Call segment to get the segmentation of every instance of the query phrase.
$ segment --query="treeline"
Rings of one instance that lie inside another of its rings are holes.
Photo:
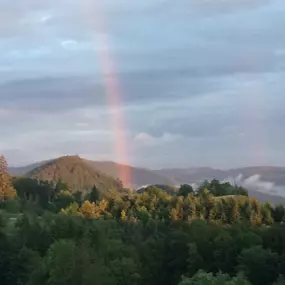
[[[245,189],[215,180],[203,183],[196,191],[189,185],[183,185],[176,191],[168,191],[154,187],[147,187],[138,193],[121,188],[111,197],[96,187],[83,192],[69,191],[68,186],[59,181],[54,183],[24,178],[11,179],[7,173],[6,163],[0,169],[0,247],[0,276],[1,284],[48,285],[89,285],[93,284],[104,285],[210,285],[214,284],[241,285],[278,285],[285,284],[285,244],[284,206],[273,207],[270,203],[262,204],[248,196]]]
[[[140,190],[138,193],[122,188],[118,190],[111,196],[106,194],[95,186],[85,194],[79,191],[75,192],[69,191],[67,185],[61,182],[54,183],[41,181],[28,178],[16,178],[13,182],[14,187],[17,191],[18,201],[10,202],[9,208],[13,206],[23,211],[33,209],[34,212],[41,214],[46,210],[56,213],[60,212],[73,216],[80,216],[88,218],[105,219],[121,219],[131,221],[135,221],[139,220],[145,222],[151,219],[167,222],[176,221],[181,221],[190,222],[194,220],[206,220],[222,224],[231,224],[239,222],[245,222],[254,225],[270,225],[275,222],[279,223],[283,221],[285,213],[285,208],[281,205],[275,207],[268,203],[262,204],[253,198],[249,198],[246,189],[226,183],[222,183],[217,180],[209,182],[205,181],[195,192],[190,185],[183,185],[176,191],[169,192],[167,189],[162,189],[152,186]],[[18,202],[19,206],[15,206]]]

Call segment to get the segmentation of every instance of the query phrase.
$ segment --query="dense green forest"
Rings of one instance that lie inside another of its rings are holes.
[[[203,182],[199,188],[194,190],[190,185],[183,185],[177,190],[170,186],[161,185],[151,186],[136,192],[125,188],[118,180],[111,183],[112,189],[108,190],[102,181],[102,176],[97,176],[102,182],[75,189],[75,184],[69,184],[60,177],[45,180],[27,177],[10,177],[5,159],[0,157],[0,276],[1,284],[45,285],[87,285],[91,284],[106,285],[213,285],[217,284],[240,285],[250,285],[285,284],[285,231],[284,219],[285,211],[283,206],[273,206],[269,203],[261,204],[255,199],[249,197],[246,189],[216,180]],[[76,177],[79,167],[64,165],[67,178],[70,172]],[[85,174],[89,181],[96,180],[96,175],[90,180],[91,171]],[[49,170],[45,172],[51,175]]]

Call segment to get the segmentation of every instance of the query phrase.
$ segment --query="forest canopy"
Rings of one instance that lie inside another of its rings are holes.
[[[70,185],[61,179],[53,179],[44,180],[27,177],[11,177],[8,173],[6,160],[1,156],[0,163],[0,270],[1,284],[50,285],[63,284],[134,285],[188,285],[193,284],[262,285],[285,284],[285,228],[284,221],[285,211],[283,206],[273,206],[269,203],[262,204],[255,199],[249,197],[246,189],[216,180],[203,182],[195,191],[190,185],[184,184],[178,189],[165,185],[156,185],[147,187],[137,192],[125,188],[120,183],[108,192],[108,185],[96,184],[90,185],[86,188],[70,189]],[[72,167],[66,166],[67,171],[71,171]]]

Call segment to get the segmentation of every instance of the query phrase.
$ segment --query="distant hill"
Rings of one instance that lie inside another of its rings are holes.
[[[85,160],[87,163],[96,169],[113,177],[114,178],[119,178],[119,168],[127,168],[131,175],[132,185],[127,185],[126,181],[122,181],[125,187],[138,188],[138,187],[151,184],[151,185],[156,184],[168,184],[172,185],[176,182],[164,175],[160,175],[160,174],[148,169],[141,168],[124,165],[109,161],[102,161],[104,162],[97,161]]]
[[[275,204],[282,200],[285,195],[285,167],[273,167],[269,166],[249,167],[225,170],[214,169],[207,167],[203,167],[179,169],[168,169],[154,170],[124,165],[109,161],[104,162],[80,159],[80,164],[83,169],[87,168],[94,171],[105,177],[114,181],[119,177],[119,168],[126,168],[130,171],[132,180],[130,186],[123,180],[124,186],[137,189],[144,186],[151,185],[167,185],[178,186],[182,184],[192,184],[201,182],[205,180],[219,179],[220,180],[229,180],[243,186],[249,190],[249,194],[262,202],[268,200]],[[8,169],[12,175],[25,175],[28,171],[28,175],[35,174],[33,170],[37,171],[48,164],[52,164],[58,159],[45,162],[41,162],[23,167],[15,168],[15,167]],[[76,187],[84,183],[76,181]],[[67,179],[72,181],[72,177]],[[51,178],[48,174],[49,180]]]
[[[285,186],[285,167],[261,166],[257,167],[253,166],[249,167],[225,170],[215,169],[207,167],[190,168],[180,169],[167,169],[155,170],[154,172],[160,175],[169,177],[173,182],[174,180],[177,184],[190,183],[196,183],[200,181],[208,180],[217,179],[221,180],[229,178],[234,178],[242,174],[243,179],[247,179],[255,175],[259,175],[262,181],[268,181],[273,183],[279,186]]]
[[[200,181],[215,179],[223,179],[228,176],[225,171],[211,168],[207,167],[199,167],[197,168],[191,168],[171,169],[167,169],[155,170],[154,172],[158,174],[159,175],[166,176],[173,181],[178,185],[183,184],[187,184],[196,183]]]
[[[89,165],[85,163],[86,162],[77,156],[65,156],[45,163],[42,165],[34,169],[26,174],[27,177],[39,179],[45,181],[55,181],[55,182],[60,180],[68,185],[71,191],[82,190],[89,190],[95,185],[99,190],[104,191],[112,191],[117,189],[119,184],[117,180],[95,169]]]
[[[50,161],[49,159],[49,161],[45,161],[39,162],[24,166],[18,167],[9,167],[9,173],[14,176],[23,176],[27,174],[27,173],[44,164]]]
[[[261,179],[264,181],[268,181],[273,182],[278,186],[284,186],[285,184],[285,167],[265,166],[251,166],[253,167],[248,167],[233,169],[231,169],[227,171],[226,172],[232,176],[236,176],[240,174],[246,179],[257,174],[260,175]]]
[[[285,206],[285,197],[280,196],[271,194],[269,194],[254,190],[248,190],[249,196],[250,197],[257,199],[260,202],[264,203],[268,201],[272,204],[275,205],[279,205],[281,204]]]

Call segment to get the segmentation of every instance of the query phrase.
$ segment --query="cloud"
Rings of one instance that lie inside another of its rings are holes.
[[[78,43],[77,41],[73,40],[65,40],[61,41],[61,44],[63,48],[68,49],[73,49],[77,47]]]
[[[147,133],[143,133],[145,132],[137,134],[134,138],[134,143],[136,143],[139,147],[142,146],[156,146],[163,145],[167,144],[172,143],[181,139],[181,136],[168,133],[164,133],[163,135],[159,137],[155,137]]]
[[[6,151],[11,161],[20,163],[66,153],[81,153],[86,156],[113,159],[113,127],[110,123],[114,111],[108,104],[101,62],[108,58],[114,68],[112,75],[118,82],[120,92],[116,98],[123,116],[122,130],[126,133],[131,155],[131,161],[138,165],[153,167],[209,165],[218,167],[239,166],[250,164],[283,164],[285,137],[282,133],[285,101],[283,93],[284,88],[285,44],[283,28],[285,24],[284,12],[285,6],[282,0],[262,1],[196,1],[152,1],[108,0],[100,1],[54,0],[46,1],[30,0],[16,1],[0,0],[0,98],[1,102],[0,117],[1,140],[0,151]],[[19,155],[20,150],[26,154]]]
[[[139,134],[135,136],[134,141],[139,143],[144,144],[150,145],[154,143],[155,143],[155,138],[152,136],[146,133],[139,133]]]
[[[49,20],[53,18],[53,15],[49,14],[45,14],[47,15],[43,15],[40,19],[41,22],[45,23],[49,21]]]
[[[124,127],[133,139],[127,138],[128,143],[132,149],[131,162],[137,165],[157,168],[166,167],[202,166],[207,165],[218,167],[241,166],[256,164],[256,150],[261,149],[265,157],[264,164],[282,164],[283,157],[282,152],[285,137],[280,132],[284,118],[283,106],[285,101],[275,91],[271,92],[271,83],[276,87],[281,81],[274,77],[264,77],[257,80],[263,82],[262,88],[268,90],[269,97],[265,94],[261,97],[263,101],[259,102],[245,92],[248,87],[252,85],[251,91],[256,89],[255,81],[236,81],[232,79],[222,85],[221,92],[208,92],[191,96],[183,93],[174,98],[169,94],[160,94],[160,96],[151,96],[127,98],[123,102],[123,114],[126,123]],[[3,138],[0,149],[10,153],[9,160],[23,164],[31,159],[28,149],[36,150],[34,156],[42,159],[41,152],[47,158],[56,154],[71,154],[76,153],[96,158],[101,157],[110,160],[114,159],[112,147],[114,142],[112,136],[113,129],[109,124],[113,111],[107,106],[103,87],[96,89],[97,85],[85,78],[75,78],[62,79],[46,79],[29,81],[13,82],[12,87],[5,84],[2,90],[2,104],[5,116],[2,115],[0,124]],[[26,154],[26,158],[20,161],[21,156],[17,155],[11,156],[13,148],[19,151],[20,147]],[[108,130],[111,136],[105,136],[101,130]],[[94,89],[85,87],[91,82]],[[245,90],[241,82],[248,82]],[[263,132],[267,134],[265,143]],[[103,147],[107,144],[109,152]],[[240,132],[245,135],[239,137]],[[105,137],[104,142],[99,139]]]
[[[278,186],[273,182],[268,181],[264,181],[261,176],[262,175],[256,174],[251,176],[247,178],[244,178],[242,174],[240,174],[236,177],[227,179],[227,181],[229,181],[233,184],[239,185],[249,190],[259,191],[260,192],[273,195],[285,196],[285,186]]]
[[[5,154],[10,164],[17,165],[23,165],[40,159],[48,159],[52,157],[70,154],[79,154],[87,157],[99,159],[109,159],[114,156],[114,136],[112,128],[105,116],[100,110],[95,108],[92,117],[85,117],[85,110],[69,110],[58,113],[51,114],[39,112],[30,112],[22,111],[22,113],[12,112],[14,113],[5,113],[6,118],[0,120],[1,133],[0,152]],[[18,152],[22,152],[20,156]]]

